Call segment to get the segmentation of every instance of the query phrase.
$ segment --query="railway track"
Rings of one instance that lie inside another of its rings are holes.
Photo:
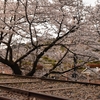
[[[8,75],[0,75],[0,96],[5,97],[5,95],[9,98],[13,98],[14,100],[100,100],[100,84],[92,83],[81,82],[69,81],[60,80],[50,79],[37,78],[31,77],[16,76],[12,75],[6,76]],[[25,98],[27,99],[22,99]],[[1,98],[0,100],[2,100]],[[18,99],[17,98],[18,96]]]
[[[41,93],[36,92],[32,92],[25,90],[14,88],[4,86],[0,86],[1,91],[3,91],[2,95],[1,93],[0,96],[2,97],[6,96],[7,98],[11,98],[8,100],[68,100],[66,98],[62,98],[55,96],[48,95]]]
[[[15,99],[10,99],[7,97],[8,98],[4,97],[0,97],[0,100],[13,100]]]

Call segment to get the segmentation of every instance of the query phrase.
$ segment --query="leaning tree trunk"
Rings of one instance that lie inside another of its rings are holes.
[[[36,65],[38,64],[33,64],[33,69],[25,76],[33,76],[36,71]]]
[[[10,68],[11,68],[14,74],[18,75],[22,75],[22,72],[19,67],[18,64],[14,63],[12,64],[10,64]]]
[[[42,56],[38,56],[34,63],[33,62],[33,67],[31,71],[26,75],[28,76],[33,76],[36,71],[36,69],[38,62],[41,57]]]
[[[17,63],[12,62],[14,61],[9,61],[4,59],[0,57],[0,62],[7,65],[12,69],[13,73],[18,75],[22,75],[22,70],[21,72],[20,68]]]

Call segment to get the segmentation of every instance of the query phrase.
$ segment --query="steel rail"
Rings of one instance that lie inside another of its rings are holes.
[[[69,100],[67,98],[63,98],[56,96],[48,95],[43,93],[39,93],[34,91],[34,92],[29,91],[20,89],[9,87],[0,85],[0,89],[3,89],[9,91],[18,93],[23,95],[23,94],[28,96],[28,98],[32,97],[36,98],[40,98],[46,100]],[[10,100],[12,99],[7,99]],[[0,100],[1,100],[1,99],[0,98]],[[29,100],[30,100],[30,99],[29,98]]]
[[[100,84],[96,83],[88,82],[74,81],[61,80],[54,79],[44,78],[40,78],[41,80],[48,81],[61,82],[62,82],[75,83],[87,85],[93,85],[100,86]]]
[[[4,97],[1,97],[0,95],[0,100],[15,100],[13,99],[8,98]]]
[[[20,83],[18,84],[23,83],[32,83],[41,82],[39,81],[35,80],[37,81],[17,81],[13,82],[13,81],[8,82],[10,81],[4,82],[0,82],[0,84],[15,84]]]
[[[0,74],[0,75],[4,75],[5,77],[5,75],[10,76],[14,76],[16,78],[22,78],[35,79],[39,79],[45,81],[49,81],[60,82],[64,82],[75,83],[89,85],[93,85],[100,86],[100,84],[98,83],[87,82],[75,81],[62,80],[55,79],[45,78],[41,78],[28,76],[15,75],[4,74]]]

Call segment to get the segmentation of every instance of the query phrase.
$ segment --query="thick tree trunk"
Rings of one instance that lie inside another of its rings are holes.
[[[8,67],[12,67],[11,68],[14,74],[18,75],[22,75],[22,72],[19,67],[18,64],[14,64],[16,63],[12,64]]]
[[[25,76],[33,76],[36,71],[37,70],[33,69]]]
[[[20,68],[17,63],[15,63],[11,61],[6,60],[0,57],[0,62],[2,62],[2,63],[7,65],[12,69],[13,73],[18,75],[22,75],[22,70],[21,72]]]
[[[39,64],[38,64],[34,66],[36,66],[37,67],[33,67],[33,69],[26,75],[29,76],[35,75],[33,74],[38,70],[42,70],[43,69],[43,65]]]
[[[28,76],[33,76],[36,71],[36,68],[38,61],[36,60],[33,65],[33,67],[31,71],[26,75]]]

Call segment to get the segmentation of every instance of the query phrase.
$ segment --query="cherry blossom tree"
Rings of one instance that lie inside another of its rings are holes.
[[[68,2],[65,1],[67,0],[51,0],[53,1],[47,0],[15,0],[17,1],[3,0],[5,1],[1,1],[0,12],[0,24],[1,22],[0,31],[0,42],[1,52],[3,49],[3,53],[0,54],[0,62],[1,62],[9,66],[13,70],[14,74],[22,74],[21,68],[20,67],[23,60],[30,57],[33,53],[34,58],[31,58],[32,66],[31,64],[32,68],[31,70],[27,75],[31,76],[36,72],[36,68],[41,58],[48,53],[50,55],[49,51],[55,47],[59,48],[59,46],[65,48],[64,50],[65,50],[55,64],[50,72],[60,65],[63,60],[69,52],[75,55],[77,53],[75,53],[69,49],[72,44],[71,40],[69,39],[69,38],[75,35],[72,34],[77,34],[77,33],[80,29],[82,17],[82,11],[83,7],[82,2],[81,0],[68,0]],[[68,40],[69,40],[70,44],[67,44]],[[73,42],[75,40],[73,39],[72,39]]]

